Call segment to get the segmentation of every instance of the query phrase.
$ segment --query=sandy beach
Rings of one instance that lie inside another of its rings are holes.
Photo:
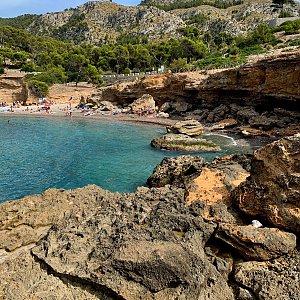
[[[53,117],[70,118],[95,119],[100,120],[125,122],[142,123],[154,124],[164,126],[168,126],[174,124],[176,120],[165,118],[157,118],[152,115],[146,116],[140,116],[133,114],[121,113],[114,115],[111,114],[111,112],[100,112],[92,113],[92,109],[90,112],[91,114],[84,112],[80,109],[72,108],[71,111],[71,117],[68,113],[67,104],[56,104],[51,106],[49,113],[44,110],[40,110],[38,106],[24,106],[17,108],[13,108],[13,112],[9,111],[1,111],[0,107],[0,117],[43,117],[52,118]]]

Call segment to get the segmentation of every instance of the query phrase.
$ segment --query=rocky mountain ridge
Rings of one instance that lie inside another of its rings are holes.
[[[89,2],[74,9],[56,13],[50,13],[42,16],[31,24],[28,29],[31,34],[49,35],[67,40],[78,40],[87,42],[96,43],[107,41],[115,41],[118,36],[122,33],[128,33],[135,34],[156,39],[171,37],[177,38],[178,34],[176,29],[184,26],[184,22],[177,16],[153,7],[135,6],[124,6],[109,2]]]
[[[104,1],[96,2],[88,2],[74,9],[66,10],[62,12],[44,14],[36,17],[33,21],[27,28],[30,33],[38,35],[47,35],[65,40],[74,41],[80,43],[85,42],[89,42],[97,44],[105,42],[114,42],[121,34],[128,34],[140,36],[152,40],[176,38],[182,34],[177,30],[191,24],[199,28],[204,33],[209,30],[213,35],[224,32],[234,35],[243,34],[261,24],[279,16],[281,11],[274,8],[271,0],[244,0],[241,4],[222,9],[212,6],[206,5],[202,5],[195,7],[171,10],[167,12],[154,6],[147,6],[143,5],[135,6],[124,6],[111,2]],[[285,12],[295,16],[300,16],[300,5],[285,6]]]

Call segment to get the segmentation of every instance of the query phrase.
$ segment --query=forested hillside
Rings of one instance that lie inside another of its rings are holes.
[[[228,67],[242,64],[248,55],[263,52],[277,46],[278,41],[274,33],[282,30],[289,34],[299,33],[300,27],[300,21],[293,21],[271,30],[267,25],[262,25],[248,35],[235,37],[223,32],[214,36],[208,33],[203,35],[195,26],[189,26],[179,29],[183,38],[166,40],[158,42],[152,42],[134,35],[126,34],[120,36],[115,44],[108,43],[97,46],[85,43],[78,45],[73,43],[60,41],[49,37],[34,36],[23,30],[5,26],[0,28],[0,56],[1,72],[4,72],[4,68],[18,68],[27,72],[39,72],[29,76],[29,84],[40,96],[47,94],[48,86],[57,83],[86,81],[98,84],[102,82],[102,74],[139,72],[144,71],[150,71],[163,65],[172,71],[182,71],[216,67]],[[284,44],[280,43],[280,47],[288,45],[300,45],[300,40],[295,39]]]
[[[264,7],[265,14],[270,16],[270,0],[262,0],[258,3],[253,0],[246,0],[239,6],[237,1],[221,1],[226,6],[235,4],[235,6],[220,10],[212,6],[193,7],[205,3],[200,0],[183,1],[163,0],[146,0],[143,4],[167,5],[173,10],[169,13],[155,7],[142,6],[128,7],[109,2],[89,2],[77,8],[44,15],[25,15],[10,19],[0,19],[0,69],[3,74],[5,68],[15,68],[32,73],[28,78],[29,85],[36,94],[42,96],[47,94],[48,87],[55,83],[87,81],[97,84],[102,84],[102,74],[112,74],[151,71],[163,66],[173,72],[206,68],[235,66],[244,63],[248,55],[264,52],[275,47],[284,47],[288,45],[299,45],[299,38],[284,39],[285,43],[279,43],[277,31],[283,30],[286,35],[299,34],[299,21],[290,22],[278,28],[272,29],[262,22],[259,16],[255,17],[258,23],[252,22],[251,12],[246,10],[247,17],[237,16],[244,26],[249,20],[254,29],[240,32],[235,17],[245,8],[252,10]],[[214,3],[221,0],[212,0],[210,4]],[[273,7],[274,12],[279,9]],[[190,8],[174,9],[182,7]],[[294,11],[298,6],[293,7]]]

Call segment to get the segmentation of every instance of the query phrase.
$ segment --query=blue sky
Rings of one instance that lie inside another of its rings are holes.
[[[75,7],[84,3],[88,2],[88,0],[0,0],[0,17],[12,17],[24,14],[41,14],[49,12],[57,11],[61,11],[67,8]],[[114,2],[124,5],[136,5],[140,3],[140,0],[114,0]]]

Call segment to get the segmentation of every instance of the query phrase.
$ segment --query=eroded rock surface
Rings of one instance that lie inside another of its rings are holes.
[[[256,151],[253,158],[251,176],[245,184],[241,185],[236,195],[236,200],[238,205],[241,210],[250,215],[256,216],[260,216],[266,219],[277,227],[282,228],[296,232],[300,232],[300,137],[300,133],[293,136],[284,138],[278,141],[272,143]]]
[[[270,260],[292,252],[296,246],[296,236],[291,233],[284,232],[276,228],[256,228],[252,225],[244,226],[240,226],[223,223],[219,225],[216,235],[216,238],[224,242],[240,253],[244,258],[252,260]]]
[[[237,295],[236,294],[236,299],[240,299],[244,300],[249,299],[262,299],[275,300],[279,299],[286,300],[298,300],[300,297],[300,256],[298,251],[296,251],[290,255],[286,256],[267,262],[246,262],[237,264],[234,279],[237,283],[241,286]]]
[[[144,94],[143,96],[137,99],[131,104],[129,106],[131,109],[132,113],[136,114],[149,113],[154,113],[156,110],[156,105],[154,99],[151,95],[147,94]]]
[[[182,188],[186,187],[186,185],[190,184],[190,181],[196,177],[199,176],[202,171],[202,167],[204,166],[205,162],[203,158],[199,156],[190,156],[187,155],[174,158],[164,158],[160,164],[156,166],[152,174],[147,181],[148,186],[153,187],[162,187],[168,184]]]
[[[150,299],[173,299],[178,295],[179,299],[233,299],[232,292],[224,279],[209,262],[204,253],[203,246],[215,229],[214,225],[205,223],[201,217],[189,215],[189,210],[185,202],[183,190],[167,187],[160,189],[140,189],[135,195],[119,196],[113,199],[108,197],[102,199],[98,210],[94,212],[81,214],[68,219],[59,226],[53,227],[46,238],[37,247],[32,250],[33,254],[57,273],[78,278],[78,280],[86,280],[98,286],[104,286],[125,299]]]

